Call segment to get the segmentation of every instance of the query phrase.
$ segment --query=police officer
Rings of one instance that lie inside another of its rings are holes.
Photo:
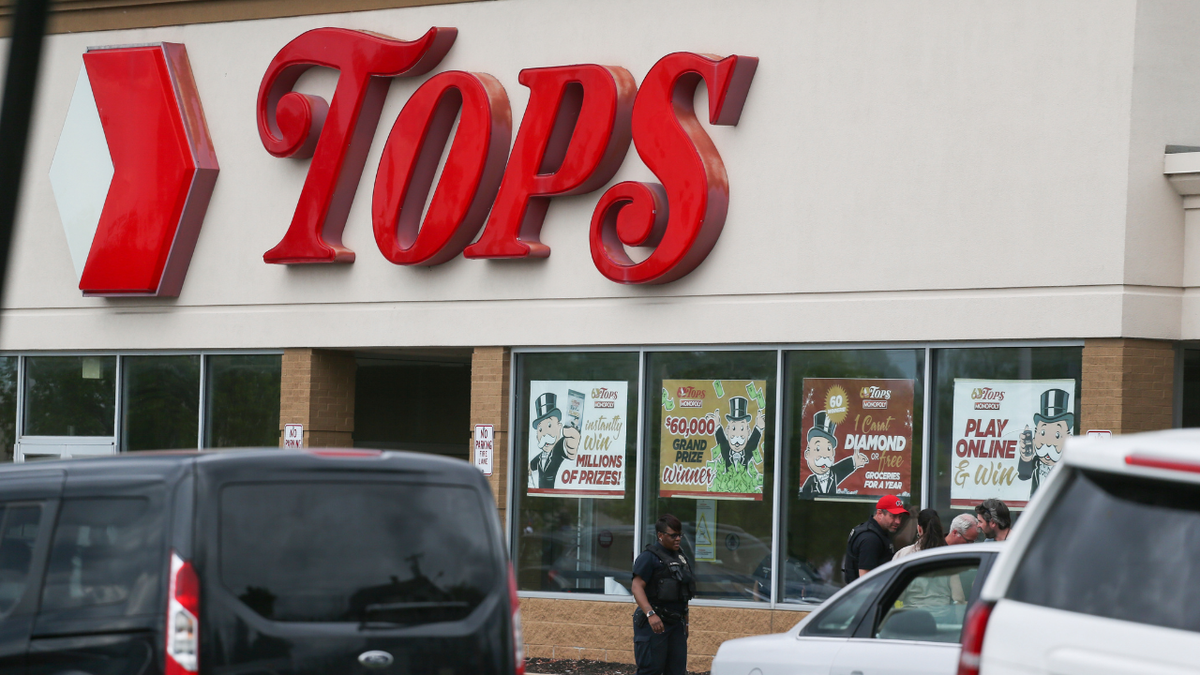
[[[664,514],[655,524],[657,543],[649,545],[635,560],[633,570],[632,591],[638,607],[634,614],[634,649],[638,675],[684,675],[687,656],[687,603],[695,594],[695,578],[685,557],[680,550],[682,524],[674,515]]]

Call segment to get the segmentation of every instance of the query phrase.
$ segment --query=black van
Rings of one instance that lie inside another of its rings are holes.
[[[10,465],[0,468],[0,673],[37,675],[232,674],[510,675],[524,671],[516,594],[490,489],[478,470],[463,462],[424,455],[363,450],[286,451],[273,449],[211,452],[139,453],[107,458]]]

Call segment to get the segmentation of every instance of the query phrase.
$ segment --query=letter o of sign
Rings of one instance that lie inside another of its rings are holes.
[[[487,215],[502,178],[512,131],[511,112],[506,92],[494,77],[481,73],[450,71],[435,75],[416,90],[399,115],[387,139],[375,181],[372,206],[373,231],[380,250],[391,263],[403,265],[437,265],[456,257],[475,238]],[[420,217],[441,157],[460,107],[461,116],[451,148],[423,223]]]

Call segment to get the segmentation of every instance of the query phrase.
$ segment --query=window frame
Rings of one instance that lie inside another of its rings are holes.
[[[121,424],[127,403],[123,394],[124,357],[159,356],[198,356],[200,360],[200,385],[198,393],[198,428],[196,449],[203,449],[203,436],[208,412],[205,399],[210,356],[277,355],[282,357],[284,349],[213,349],[209,350],[84,350],[10,351],[0,352],[0,356],[17,358],[16,412],[14,444],[18,445],[23,442],[33,444],[60,443],[64,445],[86,444],[86,439],[111,441],[112,451],[101,454],[122,454],[124,442]],[[114,384],[115,394],[114,417],[114,434],[110,437],[80,437],[34,436],[25,434],[26,380],[26,362],[27,358],[50,357],[90,357],[116,357]]]
[[[943,349],[983,349],[1084,347],[1084,339],[1061,340],[1020,340],[830,343],[786,343],[630,345],[619,345],[589,348],[569,347],[514,347],[510,348],[508,424],[512,430],[519,421],[516,391],[520,385],[518,363],[521,354],[632,352],[639,353],[638,385],[642,402],[638,409],[634,498],[634,542],[644,541],[645,471],[652,449],[646,445],[645,409],[653,397],[646,397],[647,369],[647,354],[663,352],[776,351],[776,400],[778,409],[774,421],[774,493],[772,509],[771,576],[771,596],[769,602],[756,602],[715,599],[693,599],[691,605],[738,608],[784,610],[811,612],[826,605],[822,603],[784,603],[779,591],[779,574],[782,537],[780,513],[786,496],[782,494],[782,454],[784,450],[783,426],[788,402],[784,399],[785,379],[785,353],[795,351],[903,350],[924,350],[922,403],[921,497],[918,506],[922,509],[930,507],[931,491],[928,487],[936,477],[930,474],[933,435],[932,422],[935,388],[932,384],[934,352]],[[632,598],[623,596],[590,595],[584,598],[577,594],[520,590],[519,597],[632,603]],[[504,515],[505,541],[511,547],[515,541],[516,515],[510,507]],[[514,434],[509,434],[507,468],[509,477],[516,475]],[[513,504],[515,491],[520,488],[510,479],[506,488],[506,503]],[[985,560],[981,564],[981,572],[990,563]]]

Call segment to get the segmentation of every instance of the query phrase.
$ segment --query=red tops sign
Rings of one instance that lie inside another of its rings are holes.
[[[709,120],[711,124],[736,125],[757,64],[756,57],[668,54],[651,68],[640,88],[625,68],[591,64],[525,69],[519,81],[532,91],[511,154],[507,154],[513,129],[506,90],[489,74],[454,71],[439,73],[423,84],[404,106],[386,141],[374,187],[372,215],[376,243],[389,262],[405,265],[436,265],[462,254],[471,259],[547,257],[551,250],[538,238],[550,198],[587,193],[606,185],[618,170],[631,142],[661,183],[622,182],[606,190],[594,211],[589,236],[593,262],[605,277],[621,283],[665,283],[686,275],[706,257],[720,235],[727,209],[730,185],[720,155],[696,118],[692,101],[701,80],[709,91]],[[261,84],[256,112],[263,146],[276,157],[313,158],[292,222],[281,242],[263,256],[266,262],[283,264],[353,262],[355,253],[341,244],[342,233],[391,78],[426,74],[442,60],[457,36],[454,28],[431,28],[420,40],[403,41],[365,32],[323,27],[298,36],[275,56]],[[340,71],[332,101],[291,91],[299,76],[316,65]],[[438,185],[432,185],[437,166],[459,110],[461,117]],[[625,247],[653,247],[646,259],[635,263]],[[422,223],[420,213],[431,188],[435,191]]]
[[[593,262],[605,277],[624,284],[665,283],[686,275],[705,259],[720,235],[728,206],[729,182],[719,153],[695,116],[694,95],[701,81],[707,86],[710,124],[736,125],[757,65],[756,57],[672,53],[657,61],[639,87],[626,68],[589,64],[525,69],[518,78],[531,93],[513,145],[511,108],[505,88],[490,74],[455,71],[437,73],[416,90],[392,125],[377,172],[372,199],[373,232],[381,253],[398,265],[437,265],[462,254],[471,259],[548,257],[551,250],[539,239],[550,198],[594,192],[612,180],[632,144],[661,183],[622,182],[606,190],[593,211],[589,238]],[[182,44],[88,51],[83,60],[115,172],[98,219],[63,216],[69,239],[89,248],[79,288],[91,295],[178,295],[217,174],[217,164]],[[425,75],[439,64],[457,37],[454,28],[433,28],[417,41],[403,41],[364,31],[324,28],[305,32],[282,48],[270,63],[259,90],[256,112],[261,142],[274,157],[312,160],[291,224],[280,243],[263,255],[266,263],[352,263],[355,256],[340,240],[392,77]],[[312,67],[334,68],[340,72],[332,101],[291,90],[299,78]],[[452,143],[439,180],[433,183],[446,143]],[[634,260],[626,246],[653,249]],[[63,171],[69,181],[82,172]],[[68,203],[78,190],[65,189]],[[432,188],[428,212],[420,216]]]

